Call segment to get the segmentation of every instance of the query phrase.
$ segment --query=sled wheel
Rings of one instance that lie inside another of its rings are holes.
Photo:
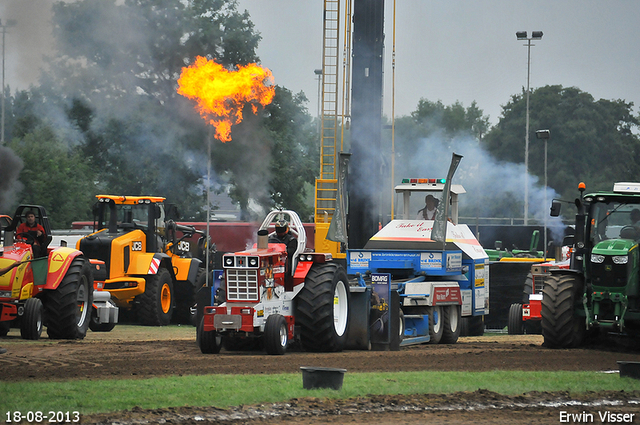
[[[442,307],[443,315],[443,334],[440,343],[443,344],[452,344],[456,343],[460,335],[461,327],[461,310],[459,305],[451,305]]]
[[[429,343],[433,344],[437,344],[441,341],[443,334],[444,329],[443,324],[443,308],[439,306],[428,307],[427,311],[429,323],[429,333],[430,339]]]

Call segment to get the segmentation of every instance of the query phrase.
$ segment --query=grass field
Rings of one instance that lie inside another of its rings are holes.
[[[342,390],[303,390],[301,374],[249,375],[206,375],[124,380],[78,380],[62,382],[30,382],[2,383],[0,402],[0,412],[15,411],[78,411],[82,414],[117,411],[139,407],[146,409],[181,406],[214,406],[222,408],[239,405],[281,402],[294,398],[315,397],[346,398],[378,394],[433,394],[484,389],[503,394],[511,395],[534,391],[566,391],[573,394],[595,391],[640,391],[640,380],[619,377],[618,373],[586,372],[531,372],[496,371],[492,372],[410,372],[388,373],[346,373]]]

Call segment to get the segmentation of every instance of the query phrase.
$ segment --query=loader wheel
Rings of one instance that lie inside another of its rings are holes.
[[[11,325],[12,321],[4,321],[0,322],[0,337],[5,337],[9,332],[11,328]]]
[[[345,270],[337,263],[313,264],[306,277],[304,286],[295,299],[297,303],[295,323],[300,324],[301,330],[300,336],[302,345],[306,350],[320,352],[341,351],[346,344],[349,319],[349,297],[348,280]]]
[[[544,340],[544,345],[550,348],[570,348],[579,346],[583,342],[586,332],[585,318],[577,315],[576,311],[582,307],[581,302],[584,285],[582,277],[572,274],[559,273],[552,275],[546,279],[543,291],[542,308],[541,312],[542,318],[542,333]]]
[[[48,292],[44,304],[44,316],[46,320],[47,332],[50,339],[84,339],[89,325],[93,294],[93,284],[89,262],[82,257],[76,257],[72,262],[66,274],[56,290]]]
[[[435,306],[429,307],[427,309],[429,328],[429,333],[430,339],[429,343],[433,344],[437,344],[441,341],[444,329],[443,324],[443,312],[441,306]]]
[[[484,333],[484,327],[483,316],[467,316],[462,318],[461,325],[461,336],[482,336]]]
[[[460,335],[461,327],[461,310],[459,305],[451,305],[442,307],[443,315],[443,333],[440,342],[442,344],[452,344],[456,343]]]
[[[200,268],[198,271],[195,284],[193,284],[187,281],[181,281],[177,282],[175,290],[175,303],[176,307],[173,314],[172,322],[180,324],[190,324],[196,327],[196,310],[191,308],[196,305],[196,295],[199,289],[205,284],[206,278],[206,273],[204,268]]]
[[[219,353],[222,345],[222,339],[220,335],[215,331],[204,331],[204,318],[203,316],[197,329],[197,342],[203,354],[215,354]]]
[[[523,322],[522,315],[522,304],[518,303],[515,303],[510,306],[508,317],[508,335],[522,335],[524,332]]]
[[[97,315],[97,310],[94,308],[92,308],[91,320],[89,324],[89,328],[94,332],[109,332],[115,328],[116,323],[99,323]]]
[[[174,295],[172,278],[168,270],[164,268],[159,268],[157,274],[146,278],[146,285],[145,292],[137,297],[136,300],[138,302],[137,315],[142,324],[150,326],[165,326],[169,324],[171,320],[173,309],[173,297]]]
[[[37,340],[40,338],[42,332],[43,304],[39,298],[31,298],[26,300],[25,305],[25,311],[20,323],[20,331],[22,339]]]
[[[267,318],[265,326],[264,337],[264,346],[268,355],[283,355],[286,351],[288,340],[288,332],[286,319],[282,315],[276,314],[272,314]]]

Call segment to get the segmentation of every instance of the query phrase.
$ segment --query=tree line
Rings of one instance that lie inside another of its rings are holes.
[[[96,193],[163,196],[178,205],[185,220],[205,220],[207,190],[226,193],[239,207],[245,220],[257,219],[257,211],[280,207],[298,211],[302,218],[312,215],[314,182],[319,170],[319,137],[317,123],[308,110],[306,96],[277,85],[274,101],[255,115],[246,110],[244,121],[233,127],[231,143],[212,142],[210,130],[189,101],[175,92],[182,67],[187,66],[200,54],[229,68],[260,61],[255,51],[261,39],[246,11],[240,12],[236,1],[198,0],[82,0],[72,3],[61,2],[53,4],[54,49],[38,84],[13,94],[6,88],[5,147],[0,147],[3,183],[0,189],[0,213],[11,214],[18,203],[37,203],[46,206],[54,227],[67,228],[73,220],[89,220]],[[638,180],[640,144],[637,132],[638,118],[633,112],[633,104],[622,100],[598,100],[574,87],[548,86],[534,89],[530,95],[530,143],[529,172],[540,179],[544,174],[543,145],[535,142],[535,129],[550,129],[548,164],[549,185],[558,196],[573,199],[578,181],[585,181],[589,189],[611,189],[613,181]],[[421,99],[413,113],[396,119],[395,161],[424,175],[427,155],[447,164],[453,149],[470,152],[462,162],[469,167],[461,173],[471,181],[481,180],[479,151],[487,164],[521,164],[524,160],[525,92],[513,95],[503,107],[499,122],[493,127],[475,102],[468,106]],[[519,193],[497,195],[489,214],[511,216],[522,210]],[[207,148],[210,142],[213,183],[207,188]]]

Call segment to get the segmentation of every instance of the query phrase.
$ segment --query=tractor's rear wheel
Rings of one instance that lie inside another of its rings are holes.
[[[584,340],[586,332],[585,318],[576,315],[576,310],[581,307],[580,303],[584,285],[582,277],[574,274],[561,273],[553,274],[544,281],[542,307],[541,311],[542,319],[542,333],[544,340],[544,345],[551,348],[570,348],[579,346]]]
[[[204,318],[203,316],[197,329],[197,342],[200,349],[203,354],[215,354],[219,353],[222,345],[222,339],[220,335],[215,331],[204,331]]]
[[[174,293],[173,281],[168,270],[164,268],[160,268],[156,274],[146,278],[146,285],[145,292],[136,298],[138,305],[136,313],[138,318],[142,324],[150,326],[165,326],[170,323],[173,311]]]
[[[524,283],[523,292],[522,303],[524,304],[528,304],[529,302],[529,297],[533,292],[533,278],[531,272],[529,272],[526,278]]]
[[[440,343],[443,344],[452,344],[456,343],[460,335],[461,327],[461,310],[459,305],[451,305],[442,307],[443,315],[443,334]]]
[[[522,316],[522,304],[518,303],[513,303],[515,304],[511,304],[508,315],[508,335],[522,335],[524,330]]]
[[[26,300],[24,314],[21,319],[20,326],[20,331],[22,339],[34,340],[38,340],[41,336],[43,325],[42,326],[43,312],[43,304],[39,298],[31,298]]]
[[[93,282],[89,262],[82,257],[75,257],[57,289],[47,293],[44,304],[44,313],[49,339],[84,339],[90,322],[93,291]]]
[[[264,347],[267,354],[274,355],[283,355],[286,351],[288,340],[287,322],[283,315],[273,314],[267,318],[265,326],[264,337]]]
[[[300,339],[303,347],[309,351],[322,352],[341,351],[346,344],[349,319],[349,292],[347,275],[344,269],[336,263],[314,264],[307,274],[304,287],[297,296],[296,321],[301,327]]]

